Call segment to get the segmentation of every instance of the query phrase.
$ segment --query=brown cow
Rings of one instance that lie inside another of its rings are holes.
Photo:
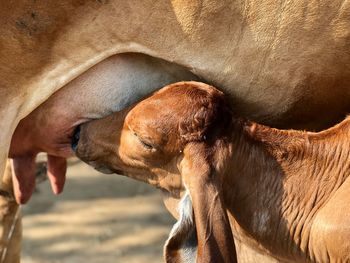
[[[349,134],[350,118],[331,129],[318,133],[278,130],[234,117],[223,93],[208,85],[196,82],[181,82],[166,87],[132,107],[104,118],[81,125],[80,139],[73,142],[77,154],[81,159],[103,172],[116,172],[148,183],[161,189],[168,201],[182,199],[177,222],[170,235],[165,250],[167,262],[235,262],[235,246],[239,262],[350,262],[350,217],[349,194],[350,145]],[[176,215],[174,206],[169,204],[170,211]]]
[[[0,101],[0,173],[4,169],[12,135],[18,123],[56,91],[87,70],[112,55],[130,52],[147,54],[183,66],[207,82],[220,86],[235,102],[235,109],[239,114],[273,126],[315,129],[320,129],[339,121],[350,108],[350,48],[350,0],[305,1],[245,0],[236,1],[226,0],[181,0],[161,1],[139,0],[135,1],[111,0],[82,1],[76,0],[45,1],[1,1],[0,20]],[[130,95],[127,103],[134,103],[138,98]]]

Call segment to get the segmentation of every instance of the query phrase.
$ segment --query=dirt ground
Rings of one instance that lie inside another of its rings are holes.
[[[163,246],[174,220],[167,212],[162,202],[160,192],[149,186],[118,175],[107,175],[101,174],[84,164],[76,160],[71,160],[66,185],[64,193],[57,197],[52,195],[47,181],[41,184],[29,203],[22,207],[23,215],[23,227],[24,231],[22,259],[23,263],[100,263],[123,262],[134,263],[162,262],[162,250]]]

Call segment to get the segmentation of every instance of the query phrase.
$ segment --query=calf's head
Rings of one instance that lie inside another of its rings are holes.
[[[167,242],[165,253],[168,262],[187,262],[192,259],[215,262],[235,262],[235,252],[231,231],[223,201],[222,186],[222,178],[225,167],[226,152],[230,150],[225,147],[225,142],[228,138],[232,119],[230,108],[223,93],[208,85],[196,82],[180,82],[165,87],[144,100],[120,112],[115,113],[103,119],[93,121],[81,126],[79,142],[76,135],[74,145],[77,156],[100,171],[108,173],[119,173],[143,181],[160,188],[174,197],[184,199],[180,203],[180,219],[173,229]]]

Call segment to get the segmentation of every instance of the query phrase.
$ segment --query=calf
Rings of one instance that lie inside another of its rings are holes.
[[[349,130],[350,118],[330,129],[319,133],[277,130],[233,116],[230,106],[223,93],[208,85],[196,82],[180,82],[166,87],[139,103],[103,119],[93,121],[83,125],[72,143],[78,157],[102,172],[122,174],[158,187],[163,191],[167,207],[178,219],[171,232],[165,248],[166,262],[236,262],[285,262],[348,262],[350,258],[350,224],[349,211],[350,191],[348,178],[350,163],[349,155],[350,149]],[[178,203],[179,215],[173,206]]]

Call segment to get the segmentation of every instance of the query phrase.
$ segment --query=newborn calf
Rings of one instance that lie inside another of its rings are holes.
[[[277,130],[235,117],[223,93],[208,85],[196,82],[180,82],[166,87],[133,106],[105,118],[82,125],[76,151],[77,156],[104,173],[119,173],[161,188],[167,200],[179,200],[179,216],[170,202],[168,209],[179,218],[171,232],[165,248],[165,255],[167,262],[235,262],[292,262],[348,262],[350,258],[350,221],[349,215],[350,188],[349,183],[350,161],[349,118],[340,124],[324,132],[316,133]]]

